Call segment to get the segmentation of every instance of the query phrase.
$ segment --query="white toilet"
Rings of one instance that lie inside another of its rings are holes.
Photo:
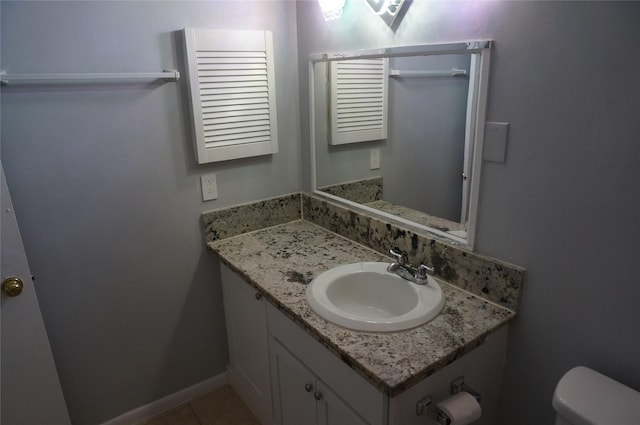
[[[556,425],[640,425],[640,392],[626,386],[589,368],[579,366],[568,371],[559,381],[554,392],[552,404],[556,412]]]

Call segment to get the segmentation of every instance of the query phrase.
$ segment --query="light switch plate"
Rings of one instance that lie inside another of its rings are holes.
[[[218,195],[217,183],[216,174],[210,174],[205,176],[205,175],[201,176],[201,181],[202,193],[203,201],[207,201],[217,199]]]
[[[506,163],[506,154],[508,137],[509,123],[493,122],[487,122],[485,129],[485,136],[483,152],[483,159],[486,161],[498,163]]]
[[[375,148],[370,150],[370,168],[371,170],[380,169],[380,150],[379,148]]]

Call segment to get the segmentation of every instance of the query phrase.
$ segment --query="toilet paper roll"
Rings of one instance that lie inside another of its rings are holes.
[[[481,417],[481,407],[474,397],[467,392],[462,391],[437,404],[438,409],[445,414],[451,420],[450,425],[467,425],[477,420]]]

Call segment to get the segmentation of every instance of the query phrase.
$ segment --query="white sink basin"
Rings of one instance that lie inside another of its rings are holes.
[[[444,305],[444,297],[440,286],[430,277],[427,285],[418,285],[386,271],[388,263],[374,262],[361,262],[336,267],[321,274],[311,282],[306,291],[306,297],[313,310],[324,319],[346,328],[363,331],[386,332],[404,330],[424,324],[439,314]]]

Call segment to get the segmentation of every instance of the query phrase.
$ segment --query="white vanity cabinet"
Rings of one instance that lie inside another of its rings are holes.
[[[387,397],[289,318],[270,303],[267,303],[267,313],[270,338],[272,387],[274,404],[274,415],[277,425],[385,425],[387,417]]]
[[[221,272],[230,360],[228,370],[231,385],[264,425],[383,425],[383,420],[386,416],[386,398],[376,389],[276,308],[259,296],[259,292],[226,266],[221,264]]]
[[[275,423],[279,425],[369,425],[327,386],[274,338],[271,338],[270,345],[272,374],[274,415]]]
[[[434,425],[435,406],[430,406],[426,415],[416,415],[416,403],[426,396],[431,396],[435,403],[450,396],[450,383],[463,374],[466,384],[482,395],[482,417],[474,425],[491,425],[496,415],[507,342],[507,325],[488,335],[484,343],[399,394],[389,397],[346,364],[341,358],[316,339],[300,325],[258,294],[260,293],[233,271],[221,265],[230,357],[229,372],[231,384],[264,425]]]
[[[316,424],[316,399],[312,396],[316,388],[316,377],[296,359],[275,339],[270,340],[270,350],[273,384],[273,399],[275,423],[281,425]]]
[[[240,276],[225,266],[221,264],[221,272],[228,343],[229,347],[229,364],[228,369],[230,384],[250,408],[263,425],[269,425],[273,423],[271,402],[271,385],[269,365],[268,331],[267,327],[266,302],[257,290],[244,281]]]

